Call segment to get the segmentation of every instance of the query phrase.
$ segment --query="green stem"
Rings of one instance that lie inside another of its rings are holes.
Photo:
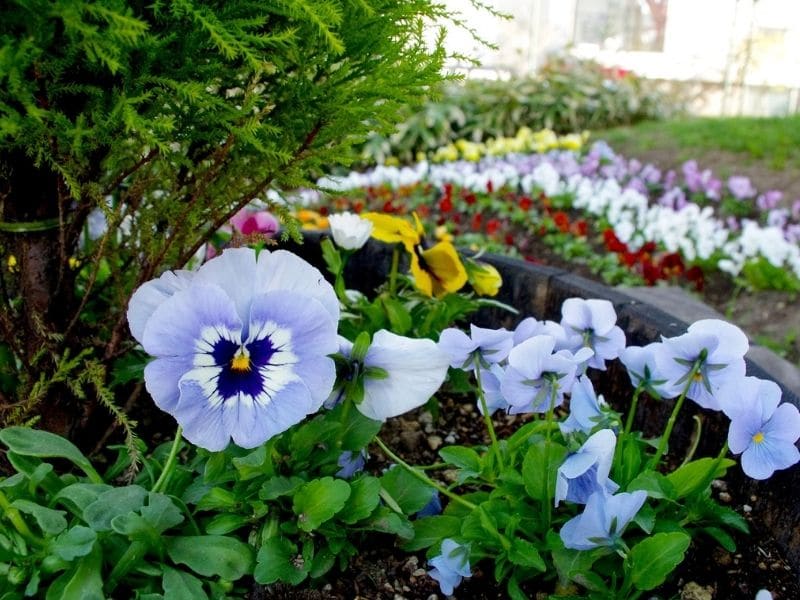
[[[391,266],[390,270],[389,279],[389,292],[391,296],[394,296],[396,292],[396,284],[399,265],[399,249],[396,244],[393,249]]]
[[[154,493],[159,491],[166,486],[172,474],[180,447],[182,439],[182,427],[178,426],[173,443],[163,469],[158,479],[153,486],[151,490]]]
[[[337,449],[341,450],[344,436],[346,432],[346,424],[349,418],[351,407],[353,403],[348,394],[345,393],[342,401],[343,404],[340,422],[340,429],[335,442]]]
[[[476,505],[429,478],[427,475],[407,463],[388,448],[384,442],[377,436],[373,439],[384,453],[388,457],[403,468],[413,476],[427,485],[435,489],[445,496],[471,510],[477,509]]]
[[[505,469],[501,451],[491,417],[482,387],[480,372],[480,368],[477,364],[474,370],[476,379],[477,391],[478,398],[481,406],[483,417],[491,442],[492,449],[501,472]]]
[[[5,516],[12,524],[19,534],[28,541],[38,546],[43,546],[44,542],[29,529],[19,510],[12,506],[8,499],[2,491],[0,491],[0,506]]]
[[[655,470],[664,454],[670,436],[676,422],[677,416],[683,404],[687,394],[694,380],[695,375],[699,372],[701,363],[698,359],[694,364],[688,376],[685,387],[677,400],[667,423],[667,426],[659,441],[656,453],[648,466],[649,470]]]
[[[626,420],[623,432],[626,436],[629,432],[630,433],[637,408],[640,395],[644,388],[641,383],[636,387],[633,395]]]
[[[146,543],[141,541],[136,540],[131,543],[112,569],[104,586],[106,594],[110,596],[116,587],[122,577],[130,571],[134,564],[144,556],[148,547]]]

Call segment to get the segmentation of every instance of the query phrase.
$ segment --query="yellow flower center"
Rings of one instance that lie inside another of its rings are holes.
[[[231,368],[233,371],[242,372],[250,371],[251,367],[251,362],[249,357],[241,351],[235,355],[231,361]]]
[[[703,381],[703,377],[702,373],[698,372],[693,376],[694,381],[699,383]]]
[[[757,444],[761,444],[764,440],[764,436],[763,432],[758,431],[760,432],[758,432],[752,436],[752,440]]]

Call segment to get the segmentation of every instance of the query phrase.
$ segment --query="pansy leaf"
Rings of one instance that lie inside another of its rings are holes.
[[[97,538],[96,534],[92,529],[80,525],[76,525],[57,537],[50,547],[50,551],[62,559],[67,561],[71,561],[78,557],[86,555],[90,553]]]
[[[55,510],[25,499],[19,499],[12,502],[12,506],[21,512],[32,516],[43,533],[50,535],[55,535],[65,530],[67,526],[67,522],[64,511]]]
[[[102,560],[99,545],[94,547],[92,551],[78,560],[73,568],[65,572],[49,585],[46,596],[46,600],[104,600],[102,572],[101,573]]]
[[[351,493],[350,485],[345,481],[328,477],[324,477],[309,482],[302,486],[295,495],[293,501],[293,509],[298,518],[298,527],[307,532],[315,530],[323,523],[327,521],[343,508]]]
[[[461,528],[461,519],[450,516],[437,515],[430,517],[414,520],[413,524],[414,532],[414,538],[402,544],[405,551],[412,552],[429,547],[440,542],[446,538],[453,538],[459,535]]]
[[[381,479],[381,486],[386,491],[405,514],[413,514],[425,507],[431,499],[433,489],[410,474],[404,468],[396,467],[386,472]]]
[[[163,570],[162,585],[164,592],[164,597],[173,600],[206,600],[208,597],[203,588],[202,581],[190,574],[164,565]]]
[[[676,499],[677,495],[673,484],[669,481],[665,475],[654,471],[644,471],[634,478],[628,485],[626,489],[629,492],[637,490],[642,490],[646,491],[649,497],[656,499]]]
[[[380,506],[372,515],[369,519],[361,525],[367,529],[395,535],[405,539],[411,539],[414,535],[414,530],[410,521],[404,516],[399,514],[384,506]]]
[[[340,513],[340,517],[343,522],[347,524],[353,524],[369,516],[378,505],[380,501],[380,492],[381,486],[380,482],[377,478],[370,476],[363,476],[350,483],[351,493]]]
[[[509,560],[516,565],[535,569],[543,572],[546,570],[546,566],[539,552],[539,549],[532,543],[516,536],[512,541],[511,548],[508,553]]]
[[[115,517],[139,510],[143,505],[148,492],[138,484],[117,488],[113,488],[99,495],[95,501],[88,505],[84,511],[83,518],[90,527],[98,532],[111,530],[111,522]]]
[[[256,582],[262,584],[269,584],[282,581],[294,586],[300,583],[308,576],[309,565],[298,559],[297,545],[281,537],[274,537],[267,540],[262,546],[257,554],[255,569],[253,575]]]
[[[214,535],[224,535],[236,530],[248,524],[251,521],[246,517],[240,515],[224,514],[217,514],[206,523],[205,528],[206,533]]]
[[[390,297],[382,297],[381,300],[385,311],[389,321],[391,331],[399,335],[404,335],[409,332],[413,325],[413,321],[411,315],[405,307],[402,302]]]
[[[662,584],[666,578],[682,561],[691,541],[690,535],[682,532],[668,532],[655,534],[632,547],[625,566],[629,572],[630,580],[637,589],[643,591],[651,590]]]
[[[169,497],[163,494],[150,492],[148,499],[148,505],[142,508],[140,512],[142,516],[154,529],[160,533],[183,522],[184,517],[180,509],[173,502]]]
[[[263,500],[273,500],[280,497],[293,494],[298,489],[305,483],[303,479],[293,476],[289,477],[283,476],[277,476],[269,479],[263,484],[259,493],[259,498]]]
[[[0,429],[0,441],[7,445],[10,450],[21,455],[43,458],[63,458],[68,460],[78,467],[95,483],[102,483],[102,479],[90,462],[76,446],[66,439],[50,432],[17,426]]]
[[[718,527],[712,527],[711,526],[700,529],[715,540],[728,552],[736,552],[736,543],[732,536],[722,529]]]
[[[247,544],[231,537],[215,535],[189,536],[165,537],[167,553],[171,560],[177,563],[186,565],[195,572],[206,577],[220,577],[229,581],[236,581],[251,571],[253,562],[252,548]]]
[[[343,405],[339,405],[330,413],[331,419],[336,419],[340,423],[342,428],[341,434],[341,450],[358,451],[366,447],[380,430],[382,423],[369,418],[365,416],[358,410],[353,410],[345,411]]]
[[[112,489],[112,486],[105,484],[95,484],[79,482],[67,486],[60,490],[53,498],[53,503],[59,502],[77,514],[82,515],[87,506],[97,500],[100,495]]]
[[[238,473],[238,480],[245,481],[262,476],[272,476],[275,472],[274,462],[268,458],[268,449],[269,443],[259,446],[259,447],[245,456],[233,458],[232,462]]]
[[[683,465],[666,477],[675,488],[677,497],[681,498],[703,489],[713,480],[724,476],[727,471],[736,462],[730,459],[702,458]]]
[[[553,502],[551,497],[555,490],[555,484],[558,467],[563,463],[568,450],[560,444],[551,443],[548,450],[548,444],[534,444],[527,451],[524,459],[522,472],[527,493],[533,498],[545,502]]]
[[[460,446],[449,446],[451,447],[442,448],[439,453],[443,460],[459,468],[458,480],[460,484],[467,479],[475,477],[481,474],[482,468],[481,459],[477,452],[471,448]]]

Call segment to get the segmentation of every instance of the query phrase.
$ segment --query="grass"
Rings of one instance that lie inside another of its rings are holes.
[[[800,169],[800,114],[787,117],[764,117],[685,118],[660,122],[651,121],[629,126],[594,132],[594,139],[605,139],[613,148],[623,150],[629,155],[665,147],[675,149],[677,159],[681,161],[696,157],[703,152],[724,151],[739,155],[744,160],[758,161],[775,170]]]

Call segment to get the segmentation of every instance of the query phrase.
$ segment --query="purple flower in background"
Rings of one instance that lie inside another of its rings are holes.
[[[800,220],[800,199],[797,199],[792,203],[791,210],[792,215],[793,219],[798,220]]]
[[[449,538],[445,538],[442,543],[440,554],[429,560],[429,564],[434,568],[428,574],[439,583],[441,592],[448,596],[452,595],[454,590],[461,582],[464,577],[471,577],[471,572],[469,562],[469,547],[460,544]]]
[[[577,452],[570,455],[558,469],[554,502],[556,507],[564,500],[581,504],[586,503],[592,494],[596,492],[612,494],[620,487],[609,479],[609,475],[614,455],[616,443],[616,435],[609,429],[603,429],[590,436]]]
[[[438,491],[433,490],[430,501],[420,510],[414,515],[418,518],[434,516],[441,514],[442,508],[441,500]]]
[[[767,225],[771,227],[784,228],[788,222],[789,217],[789,213],[788,209],[774,209],[770,210],[767,216]]]
[[[617,317],[612,304],[608,300],[571,298],[562,303],[562,318],[561,325],[568,334],[577,334],[576,343],[567,349],[574,352],[583,346],[592,349],[594,354],[588,361],[588,366],[605,371],[605,361],[617,358],[619,354],[625,347],[625,337],[623,332],[616,324]]]
[[[578,378],[572,388],[569,405],[570,411],[568,418],[559,424],[560,430],[564,435],[576,431],[581,431],[585,433],[590,433],[592,429],[605,419],[602,407],[606,405],[602,397],[597,396],[590,379],[585,375]]]
[[[345,479],[349,479],[363,470],[368,456],[366,448],[356,452],[347,450],[342,452],[337,461],[337,465],[341,468],[335,476]]]
[[[438,344],[440,349],[450,357],[450,366],[457,369],[470,370],[479,364],[485,368],[490,364],[500,362],[506,358],[514,345],[513,333],[505,329],[491,329],[481,328],[471,324],[469,335],[457,328],[449,328],[442,331]]]
[[[780,203],[783,197],[783,192],[776,190],[770,190],[758,196],[756,203],[760,210],[765,211],[771,210],[777,207]]]
[[[647,164],[641,171],[640,176],[647,184],[652,185],[656,184],[660,181],[661,177],[661,172],[658,168],[651,164]]]
[[[716,200],[720,200],[722,193],[722,181],[711,176],[704,182],[704,190],[705,194],[709,199]]]
[[[215,452],[224,449],[231,441],[244,448],[253,448],[318,410],[334,386],[335,366],[329,355],[337,350],[338,301],[333,290],[318,270],[295,255],[285,251],[255,253],[251,248],[228,249],[220,256],[207,262],[191,277],[178,273],[145,283],[132,297],[127,314],[132,331],[147,353],[155,357],[144,370],[146,388],[160,408],[173,415],[183,429],[185,437],[196,445]]]
[[[680,385],[670,383],[658,374],[656,355],[665,351],[663,343],[656,342],[643,347],[629,346],[620,354],[620,359],[627,369],[633,387],[640,387],[652,396],[664,398],[675,398],[681,393]]]
[[[681,390],[689,383],[686,396],[704,408],[719,410],[719,389],[724,384],[738,381],[745,376],[745,365],[744,356],[750,345],[745,335],[738,327],[717,319],[707,319],[695,322],[688,329],[686,334],[672,338],[664,338],[662,351],[656,352],[655,359],[658,376],[666,379],[669,386],[678,386]],[[699,367],[690,381],[688,380],[696,363]]]
[[[777,470],[788,468],[800,461],[800,453],[795,445],[800,433],[800,413],[794,405],[787,403],[780,403],[781,391],[777,383],[752,377],[747,377],[736,383],[726,386],[720,394],[721,408],[731,420],[728,436],[729,449],[735,454],[741,453],[742,470],[750,477],[759,480],[767,479]]]
[[[603,492],[596,492],[588,498],[584,511],[564,524],[560,532],[560,536],[566,548],[578,550],[589,550],[603,546],[615,546],[627,525],[636,515],[643,505],[647,497],[647,493],[641,489],[630,493],[621,493],[610,497]]]
[[[749,178],[745,176],[731,176],[728,180],[727,185],[729,190],[734,197],[739,200],[743,200],[751,198],[756,195],[756,190],[753,186]]]
[[[574,333],[570,336],[560,324],[550,320],[544,321],[539,321],[533,317],[527,317],[518,324],[513,333],[513,344],[517,345],[530,338],[542,335],[547,335],[553,337],[556,341],[555,349],[565,349],[576,345],[580,345],[581,337],[578,333]]]
[[[663,185],[664,189],[670,189],[674,187],[676,182],[677,176],[675,170],[668,170],[664,176]]]
[[[592,355],[592,350],[583,347],[576,356],[565,349],[554,354],[555,339],[549,336],[538,336],[527,340],[512,349],[508,358],[508,365],[501,383],[501,392],[509,405],[509,414],[516,414],[526,412],[546,412],[550,407],[559,405],[563,400],[563,396],[571,390],[575,377],[578,365]]]

